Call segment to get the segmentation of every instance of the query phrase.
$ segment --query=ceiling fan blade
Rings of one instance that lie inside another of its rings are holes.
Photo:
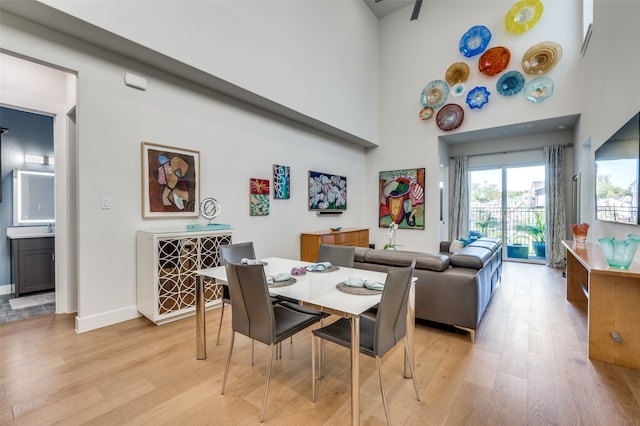
[[[417,19],[421,8],[422,2],[424,0],[416,0],[413,11],[411,16],[410,21],[416,20]]]

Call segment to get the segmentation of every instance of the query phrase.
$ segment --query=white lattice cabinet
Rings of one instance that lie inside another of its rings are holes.
[[[219,246],[231,244],[232,238],[230,230],[223,231],[155,232],[137,231],[137,308],[139,312],[153,322],[159,325],[195,314],[195,296],[196,270],[222,265]],[[205,284],[205,307],[210,309],[219,305],[222,294],[222,288],[212,282]]]

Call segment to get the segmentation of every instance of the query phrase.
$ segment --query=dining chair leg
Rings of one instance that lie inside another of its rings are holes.
[[[324,338],[320,340],[319,360],[320,368],[319,379],[324,379],[325,377],[325,345]]]
[[[316,349],[316,336],[312,333],[311,337],[312,341],[311,343],[312,357],[312,402],[314,402],[315,404],[316,396],[316,356],[317,356]]]
[[[320,345],[318,357],[319,365],[319,375],[318,379],[320,380],[324,378],[325,376],[324,360],[325,352],[325,343],[324,339],[320,339]],[[320,322],[319,323],[319,328],[322,328],[324,323],[324,318],[321,318]]]
[[[260,418],[260,423],[263,423],[266,408],[266,404],[268,392],[271,373],[274,354],[275,345],[270,345],[271,348],[269,361],[267,371],[265,387],[262,410]]]
[[[225,370],[222,385],[221,393],[223,396],[226,383],[228,371],[229,370],[230,362],[232,356],[233,344],[234,346],[235,331],[233,331],[231,337],[230,347],[229,349]]]
[[[382,398],[385,414],[388,426],[389,425],[391,425],[387,402],[383,384],[381,366],[381,360],[379,356],[376,356],[376,361],[380,386]]]
[[[420,397],[416,381],[415,376],[414,368],[412,358],[414,357],[409,356],[408,358],[407,356],[408,363],[410,370],[416,396],[418,401],[420,401]],[[405,352],[408,353],[408,342],[405,336]]]
[[[221,332],[221,328],[223,320],[225,303],[223,302],[222,301],[221,313],[218,330],[216,345],[219,345],[219,341]]]
[[[256,340],[252,339],[251,344],[251,364],[253,367],[254,363],[254,351],[255,341]]]

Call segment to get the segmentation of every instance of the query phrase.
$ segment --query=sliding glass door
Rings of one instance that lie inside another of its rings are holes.
[[[502,239],[504,258],[521,261],[543,262],[546,256],[545,235],[545,177],[543,165],[520,167],[504,167],[470,171],[470,227],[472,234]]]

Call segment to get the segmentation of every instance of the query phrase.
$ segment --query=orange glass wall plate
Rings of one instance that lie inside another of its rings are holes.
[[[478,62],[478,65],[480,72],[490,77],[497,75],[506,69],[509,63],[511,54],[508,48],[502,46],[498,46],[487,50],[483,53]]]

